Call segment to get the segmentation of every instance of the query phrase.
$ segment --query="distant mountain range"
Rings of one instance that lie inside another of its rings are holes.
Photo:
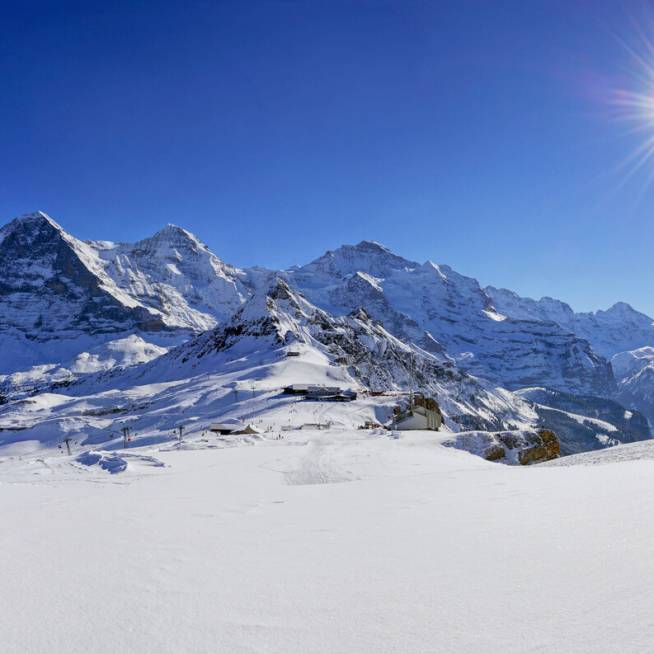
[[[0,230],[0,392],[7,402],[0,411],[0,428],[19,425],[24,439],[42,423],[43,416],[26,418],[19,402],[64,388],[72,395],[128,388],[144,379],[154,383],[194,378],[196,370],[224,376],[227,351],[236,348],[258,353],[269,379],[276,377],[271,362],[293,343],[300,343],[317,366],[349,383],[377,391],[418,387],[437,395],[452,428],[499,429],[520,423],[557,423],[569,452],[649,437],[649,427],[642,414],[654,421],[654,322],[622,302],[605,311],[575,313],[567,304],[547,297],[535,302],[504,289],[488,288],[442,264],[412,262],[371,241],[342,246],[305,265],[287,270],[239,269],[224,263],[190,232],[170,224],[151,237],[134,244],[77,240],[41,211],[15,219]],[[222,416],[230,404],[222,401],[202,415]],[[48,419],[58,421],[57,434],[63,429],[62,416],[50,410]],[[88,421],[76,420],[74,429],[89,431]]]

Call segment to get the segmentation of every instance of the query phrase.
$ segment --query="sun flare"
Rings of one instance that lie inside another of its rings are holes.
[[[654,29],[650,30],[653,36],[649,37],[642,27],[645,23],[654,27],[654,19],[638,23],[633,20],[634,31],[629,39],[617,38],[627,55],[627,65],[625,73],[610,96],[610,101],[616,119],[625,126],[625,135],[635,138],[636,144],[623,161],[621,167],[627,170],[627,176],[631,177],[647,168],[654,158]],[[654,165],[648,175],[648,183],[654,178]]]

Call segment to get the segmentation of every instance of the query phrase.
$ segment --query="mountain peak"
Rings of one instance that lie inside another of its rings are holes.
[[[12,220],[0,229],[0,243],[13,234],[19,235],[20,242],[27,242],[36,237],[41,238],[48,238],[52,235],[65,233],[62,227],[43,211],[37,211],[24,214]]]
[[[154,250],[160,254],[181,251],[208,251],[207,246],[202,243],[193,233],[181,227],[168,223],[154,234],[139,241],[134,245],[138,248],[148,251]]]
[[[168,240],[172,239],[187,240],[196,243],[200,243],[199,239],[189,231],[177,225],[170,223],[168,223],[151,237],[144,240],[151,240],[155,239],[164,240],[164,239]]]
[[[192,235],[189,231],[173,223],[168,223],[157,233],[166,233],[175,234]]]
[[[32,221],[33,222],[48,222],[52,224],[56,224],[50,216],[46,213],[40,210],[35,211],[26,213],[16,218],[15,217],[15,221],[26,222]]]
[[[24,214],[15,218],[6,225],[3,230],[12,226],[16,227],[21,226],[37,227],[46,225],[54,228],[59,231],[63,231],[60,225],[47,214],[42,211],[39,210]]]
[[[403,269],[413,269],[419,267],[417,263],[407,260],[375,241],[364,240],[355,245],[343,245],[334,250],[329,250],[322,256],[303,267],[303,271],[316,271],[340,277],[347,276],[360,271],[376,277],[384,277],[394,270]]]
[[[593,315],[597,318],[603,318],[624,326],[628,323],[634,324],[638,324],[649,331],[654,325],[652,318],[634,308],[629,304],[623,301],[620,301],[613,304],[609,309],[596,311]]]
[[[359,243],[352,247],[358,250],[362,250],[366,251],[382,253],[393,254],[389,248],[378,242],[373,240],[363,240],[359,242]]]
[[[631,305],[627,303],[622,301],[618,301],[611,306],[607,311],[618,313],[631,313],[635,311]]]

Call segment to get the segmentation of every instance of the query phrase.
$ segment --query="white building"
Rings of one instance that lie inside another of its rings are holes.
[[[431,430],[438,431],[442,423],[442,415],[437,402],[431,398],[425,398],[421,396],[415,396],[412,401],[412,405],[405,411],[397,415],[394,420],[394,428],[400,430]]]

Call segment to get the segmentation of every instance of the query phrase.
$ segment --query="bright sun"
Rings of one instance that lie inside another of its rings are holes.
[[[630,42],[620,39],[619,40],[629,57],[629,68],[619,87],[612,94],[611,101],[616,117],[627,127],[627,133],[635,137],[638,144],[623,162],[622,167],[627,170],[629,178],[642,170],[654,160],[654,41],[645,34],[640,25],[635,25],[636,30]],[[648,182],[654,178],[654,165],[648,174]]]

